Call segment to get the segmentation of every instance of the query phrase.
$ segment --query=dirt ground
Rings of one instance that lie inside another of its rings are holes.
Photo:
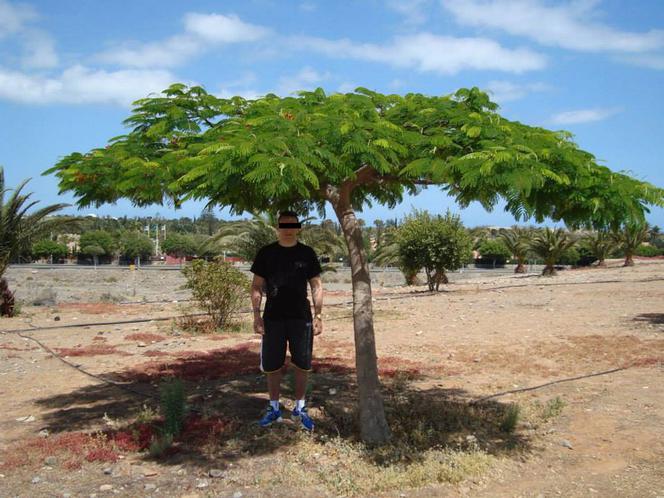
[[[257,429],[242,428],[256,421],[265,405],[264,381],[257,369],[259,338],[251,333],[248,317],[234,330],[210,335],[185,333],[175,316],[193,311],[178,272],[134,272],[111,270],[98,274],[10,269],[8,277],[17,294],[35,296],[47,288],[67,288],[43,306],[24,305],[18,317],[0,320],[0,497],[11,496],[243,496],[333,496],[355,488],[289,488],[288,480],[270,488],[259,475],[275,459],[289,456],[280,446]],[[486,470],[455,482],[389,489],[374,493],[383,496],[599,496],[664,497],[664,260],[643,260],[626,269],[615,260],[605,269],[567,270],[552,278],[490,274],[456,281],[434,295],[418,288],[374,286],[375,328],[381,376],[387,385],[396,378],[407,378],[411,391],[423,399],[469,407],[476,401],[503,407],[518,403],[523,416],[509,445],[499,447],[477,420],[477,431],[454,434],[492,455]],[[113,458],[92,457],[86,442],[87,459],[76,463],[72,434],[108,432],[132,422],[145,407],[156,407],[159,381],[168,375],[185,379],[189,404],[210,420],[219,415],[231,425],[212,429],[252,435],[253,444],[218,451],[206,441],[206,452],[189,449],[166,459],[152,459],[143,452],[125,450]],[[321,420],[318,438],[345,434],[339,418],[331,416],[333,402],[355,399],[354,352],[350,285],[338,282],[325,293],[324,334],[317,339],[310,405],[312,413]],[[72,444],[66,459],[48,444]],[[139,302],[123,304],[112,288],[124,287],[123,296]],[[306,464],[295,460],[290,465],[317,465],[318,453]],[[106,283],[110,297],[100,302]]]

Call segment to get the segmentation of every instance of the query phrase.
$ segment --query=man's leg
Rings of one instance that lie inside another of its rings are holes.
[[[279,400],[282,374],[281,369],[284,363],[286,350],[285,324],[279,321],[264,320],[265,326],[265,334],[263,335],[261,347],[261,370],[267,375],[267,384],[270,401],[267,413],[259,422],[261,426],[266,427],[277,421],[281,421],[281,413]]]
[[[295,400],[304,400],[306,392],[307,383],[308,377],[308,371],[303,370],[299,368],[295,368]]]
[[[276,401],[278,404],[280,397],[280,392],[282,376],[282,370],[280,369],[274,372],[270,372],[266,374],[267,378],[268,391],[270,400],[271,402]]]

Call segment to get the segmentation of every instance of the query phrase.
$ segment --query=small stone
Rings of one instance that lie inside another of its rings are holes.
[[[144,485],[144,490],[147,491],[152,491],[156,490],[157,486],[155,484],[151,483],[148,483]]]
[[[238,491],[233,494],[233,498],[242,498],[243,495],[242,492]]]
[[[113,486],[109,484],[104,484],[99,487],[99,491],[105,492],[106,491],[111,491],[113,488]]]
[[[209,485],[208,481],[206,480],[198,480],[196,484],[196,488],[202,489],[208,487]]]
[[[224,476],[224,472],[222,470],[218,469],[210,469],[208,473],[209,477],[216,478],[220,478]]]
[[[419,330],[421,331],[416,332],[416,334],[417,336],[422,335],[423,331]]]
[[[476,436],[472,435],[468,435],[467,437],[466,435],[466,440],[468,443],[472,443],[477,442],[477,440]]]
[[[143,343],[144,342],[139,342],[137,346],[140,347],[147,347],[147,344]]]
[[[40,482],[41,482],[41,478],[38,476],[36,476],[31,479],[32,484],[36,484]]]
[[[69,493],[64,493],[62,496],[62,498],[71,498],[72,495]]]
[[[49,436],[50,434],[48,430],[46,429],[41,429],[38,435],[41,437],[45,438]]]
[[[110,467],[107,467],[103,469],[103,473],[106,475],[111,475],[113,471],[114,470]]]
[[[158,475],[158,472],[154,470],[150,469],[145,469],[143,472],[143,476],[146,477],[153,477]]]
[[[328,392],[329,392],[330,396],[331,394],[332,396],[337,394],[337,390],[334,388],[330,388]]]
[[[59,321],[61,320],[60,316],[55,315],[57,316],[54,317],[54,321]]]
[[[573,449],[573,446],[571,442],[567,440],[563,440],[560,442],[561,446],[565,447],[569,449]]]
[[[56,465],[57,461],[56,457],[52,456],[49,456],[44,459],[44,464],[49,466],[53,466]]]

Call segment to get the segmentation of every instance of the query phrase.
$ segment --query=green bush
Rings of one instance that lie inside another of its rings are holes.
[[[567,265],[576,266],[581,259],[581,255],[579,251],[576,247],[572,246],[565,250],[561,255],[557,263],[561,265]]]
[[[651,257],[658,256],[664,254],[664,250],[663,250],[651,245],[641,245],[636,249],[634,254],[637,256],[647,257]]]
[[[47,239],[36,242],[33,244],[31,253],[33,257],[37,259],[53,257],[54,260],[65,258],[68,252],[66,245]]]
[[[193,261],[191,265],[184,268],[183,273],[187,279],[186,287],[192,290],[193,299],[197,302],[200,307],[209,313],[216,326],[220,328],[229,324],[231,318],[248,299],[249,287],[249,280],[242,272],[231,265],[219,259],[212,262],[197,260]]]
[[[482,264],[499,266],[503,266],[511,256],[511,253],[503,241],[499,239],[488,239],[480,243],[478,248],[481,258],[478,262]]]
[[[148,236],[139,232],[126,231],[122,236],[120,242],[120,252],[121,256],[129,260],[133,260],[138,257],[149,260],[154,250],[153,242]]]
[[[101,230],[94,230],[82,234],[79,241],[80,253],[91,255],[98,255],[105,254],[110,255],[114,253],[116,246],[113,236],[108,232]],[[88,248],[95,248],[94,252],[87,252]],[[100,254],[97,248],[101,248],[104,252]]]
[[[181,379],[174,378],[163,381],[160,387],[160,407],[161,413],[164,419],[163,434],[165,437],[172,436],[176,436],[181,432],[184,422],[186,414],[185,396],[183,383]]]

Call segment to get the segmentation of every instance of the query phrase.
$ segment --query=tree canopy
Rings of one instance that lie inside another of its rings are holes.
[[[186,198],[206,199],[211,203],[231,207],[234,212],[271,210],[279,207],[321,208],[331,193],[327,187],[354,181],[350,200],[355,211],[374,201],[395,206],[406,191],[415,192],[421,185],[440,185],[463,207],[476,200],[488,209],[495,207],[501,197],[506,201],[506,209],[518,219],[563,220],[571,225],[618,226],[627,221],[640,221],[649,205],[664,206],[664,190],[599,165],[592,154],[578,148],[569,133],[529,126],[500,117],[488,96],[476,88],[458,90],[454,95],[434,97],[418,94],[384,95],[361,88],[354,93],[326,95],[322,89],[282,98],[272,94],[255,100],[218,98],[197,87],[174,84],[160,95],[138,100],[126,124],[133,127],[131,133],[112,139],[106,147],[68,155],[47,172],[59,176],[61,191],[74,191],[80,206],[113,202],[125,196],[138,205],[171,202],[177,206]]]

